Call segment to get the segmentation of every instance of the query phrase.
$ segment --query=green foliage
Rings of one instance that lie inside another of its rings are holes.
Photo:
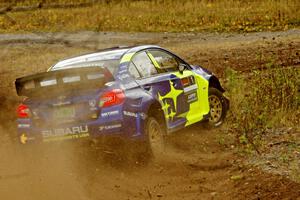
[[[268,30],[284,30],[300,26],[299,20],[300,18],[300,1],[296,0],[284,0],[280,1],[268,0],[261,1],[257,0],[250,1],[232,0],[218,0],[214,1],[198,0],[190,0],[186,1],[174,0],[164,0],[144,1],[98,0],[100,1],[86,0],[69,1],[63,0],[28,0],[14,1],[0,0],[0,7],[6,7],[9,5],[13,7],[28,6],[36,6],[41,3],[46,7],[50,5],[57,4],[65,5],[73,4],[77,5],[91,3],[91,6],[86,6],[75,8],[59,8],[37,9],[30,11],[9,12],[9,16],[5,15],[0,15],[0,32],[41,31],[76,31],[81,30],[104,31],[130,31],[153,32],[195,32],[206,31],[229,32],[233,31],[238,32],[250,32]]]
[[[238,142],[245,145],[251,144],[255,148],[260,145],[261,137],[267,129],[282,127],[294,127],[300,124],[300,96],[299,92],[300,86],[300,69],[298,68],[281,67],[275,66],[270,62],[264,70],[253,70],[250,75],[246,76],[239,75],[238,73],[230,69],[226,71],[228,93],[231,100],[231,107],[229,115],[229,119],[233,128],[237,134]]]

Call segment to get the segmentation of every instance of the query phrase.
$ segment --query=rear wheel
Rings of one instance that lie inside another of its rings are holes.
[[[216,127],[220,126],[223,122],[225,118],[227,110],[227,106],[225,97],[223,95],[218,89],[214,88],[210,87],[212,88],[209,88],[209,93],[208,97],[210,109],[210,117],[208,121],[209,125]]]
[[[158,118],[150,116],[147,121],[146,126],[146,130],[149,148],[153,157],[156,158],[163,154],[165,150],[165,131],[163,123]]]

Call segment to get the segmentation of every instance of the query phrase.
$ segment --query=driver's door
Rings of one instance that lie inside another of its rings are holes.
[[[208,103],[207,91],[208,87],[207,81],[200,76],[191,71],[186,63],[176,56],[168,52],[161,49],[151,49],[147,51],[159,74],[169,74],[170,80],[170,92],[164,95],[159,95],[160,100],[165,104],[170,98],[174,103],[174,110],[166,110],[165,115],[167,119],[172,115],[180,121],[183,122],[185,126],[192,124],[201,120],[209,111],[208,106],[205,105]],[[186,65],[186,69],[179,73],[179,65]],[[172,125],[173,121],[169,119],[169,124]]]

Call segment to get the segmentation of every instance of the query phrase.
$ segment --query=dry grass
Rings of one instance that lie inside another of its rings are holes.
[[[62,9],[40,9],[32,11],[20,12],[13,12],[0,16],[0,32],[61,31],[76,31],[81,30],[104,31],[126,31],[159,32],[187,32],[216,31],[220,32],[227,31],[233,31],[248,32],[268,30],[284,30],[300,26],[300,1],[296,0],[255,0],[251,1],[231,0],[215,0],[211,1],[201,0],[195,0],[183,1],[175,0],[131,1],[126,1],[103,1],[96,3],[89,7]],[[35,5],[42,1],[36,0],[22,0],[14,6]],[[91,2],[86,0],[74,1],[69,1],[57,0],[55,1],[45,1],[46,4],[55,3],[80,3]],[[0,5],[4,6],[8,4],[6,0],[2,0]]]

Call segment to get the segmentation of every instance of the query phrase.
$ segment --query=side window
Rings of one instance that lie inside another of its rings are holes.
[[[160,50],[149,50],[149,51],[152,55],[160,67],[161,68],[160,71],[163,72],[168,72],[177,71],[180,63],[177,58],[170,54],[164,51]]]
[[[157,74],[157,71],[155,67],[150,59],[146,53],[147,52],[142,52],[134,56],[134,58],[132,60],[137,69],[143,77],[149,77],[149,76]]]
[[[141,77],[136,67],[133,62],[130,62],[129,69],[128,69],[130,74],[136,78],[140,78]]]

